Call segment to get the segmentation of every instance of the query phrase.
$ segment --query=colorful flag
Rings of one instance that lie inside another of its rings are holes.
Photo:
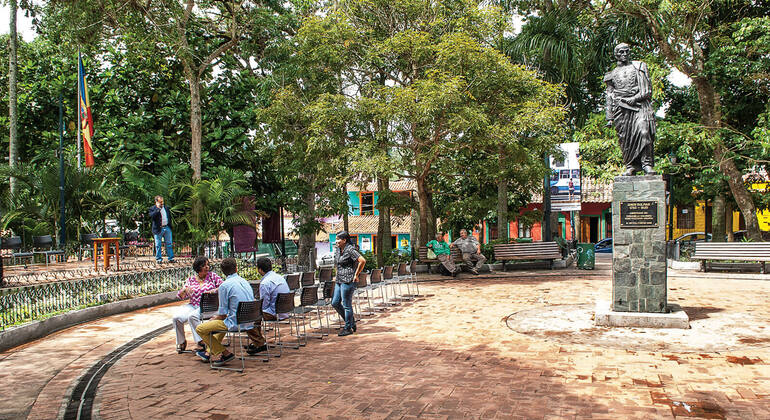
[[[84,68],[81,58],[79,54],[78,61],[78,107],[81,133],[83,137],[83,146],[85,158],[85,166],[90,168],[94,166],[94,157],[92,144],[92,140],[94,133],[94,129]]]

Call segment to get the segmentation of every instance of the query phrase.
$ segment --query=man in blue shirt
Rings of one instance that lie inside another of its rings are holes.
[[[269,258],[262,257],[257,260],[257,268],[260,275],[262,276],[259,289],[262,302],[263,319],[269,321],[273,321],[277,319],[286,319],[289,314],[276,314],[275,305],[279,293],[289,293],[291,292],[284,277],[272,271],[272,264]],[[262,334],[260,326],[253,328],[256,333],[253,339],[254,343],[250,344],[247,349],[247,353],[252,355],[263,352],[267,350],[266,340]]]
[[[225,334],[220,332],[212,335],[213,331],[237,330],[237,323],[236,318],[238,303],[246,301],[256,301],[250,284],[236,273],[237,269],[235,259],[227,258],[222,261],[221,267],[226,279],[218,288],[219,305],[218,314],[206,322],[199,324],[196,330],[206,345],[208,352],[200,351],[196,353],[204,362],[208,362],[210,357],[214,357],[221,354],[220,358],[211,363],[215,366],[221,366],[233,359],[235,355],[224,347],[221,342]],[[247,334],[252,341],[265,340],[252,325],[241,325],[242,329],[249,328]]]

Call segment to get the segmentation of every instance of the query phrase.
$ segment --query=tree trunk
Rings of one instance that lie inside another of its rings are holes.
[[[343,230],[349,233],[349,217],[350,209],[347,205],[343,214]],[[346,203],[350,202],[349,201],[349,198],[347,186],[347,182],[346,182],[343,188]]]
[[[719,193],[714,198],[712,204],[712,242],[724,242],[726,234],[725,231],[725,198],[723,194]]]
[[[722,173],[727,177],[728,184],[735,200],[745,219],[748,237],[755,241],[762,241],[759,225],[756,213],[756,207],[750,194],[744,185],[741,171],[737,168],[734,161],[728,155],[728,151],[720,138],[714,136],[714,131],[721,126],[720,96],[705,77],[697,77],[692,79],[698,93],[702,123],[715,139],[714,156]]]
[[[386,256],[390,255],[392,251],[391,236],[391,222],[390,207],[379,206],[379,201],[377,206],[379,214],[378,226],[377,247],[378,251],[377,260],[378,266],[384,266]],[[379,198],[381,198],[383,192],[390,193],[389,184],[389,178],[382,176],[377,178]]]
[[[17,23],[16,19],[17,15],[17,0],[10,0],[9,4],[10,14],[9,71],[9,124],[10,128],[9,143],[9,167],[15,168],[18,158],[18,148],[17,125],[18,118],[17,109]],[[17,181],[15,177],[10,177],[10,193],[13,194],[17,191]]]
[[[435,220],[431,206],[431,201],[427,187],[427,180],[424,178],[417,178],[417,191],[419,202],[419,239],[418,246],[424,245],[430,240],[435,237]]]
[[[497,221],[498,239],[506,243],[508,242],[509,238],[508,203],[508,190],[507,179],[501,176],[498,180],[497,186],[498,192],[497,213]],[[500,168],[502,168],[504,163],[505,157],[502,151],[499,156]]]
[[[726,203],[725,208],[725,228],[727,236],[727,241],[732,242],[736,239],[734,238],[733,213],[733,208],[732,203]]]
[[[301,229],[302,232],[300,236],[298,248],[298,264],[308,270],[313,270],[315,265],[314,252],[315,246],[316,232],[304,233],[305,229]],[[300,226],[307,226],[315,221],[315,193],[312,189],[304,195],[303,200],[305,204],[305,208],[301,217]]]
[[[201,178],[201,148],[202,128],[200,86],[200,78],[192,72],[189,72],[187,76],[191,95],[190,99],[191,113],[190,111],[191,141],[191,154],[190,163],[193,170],[192,181],[199,181]]]

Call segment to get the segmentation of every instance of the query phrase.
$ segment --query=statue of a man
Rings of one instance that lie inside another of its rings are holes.
[[[621,43],[615,47],[614,54],[617,60],[617,67],[605,75],[604,80],[606,84],[606,117],[609,125],[614,125],[619,138],[619,144],[621,149],[626,170],[623,175],[630,176],[642,169],[646,175],[654,175],[653,146],[655,135],[655,124],[654,113],[651,105],[652,89],[647,65],[643,61],[630,61],[630,49],[627,44]]]

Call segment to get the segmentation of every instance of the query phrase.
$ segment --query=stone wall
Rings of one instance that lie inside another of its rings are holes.
[[[613,310],[623,312],[667,312],[667,286],[665,233],[666,221],[665,184],[661,176],[631,176],[629,177],[616,177],[614,181],[612,209],[613,237]],[[621,202],[646,202],[653,201],[657,203],[657,227],[621,227]]]

